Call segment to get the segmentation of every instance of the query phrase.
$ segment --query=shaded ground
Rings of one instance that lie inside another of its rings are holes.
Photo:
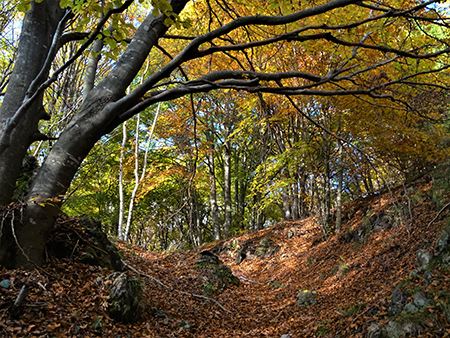
[[[284,333],[295,337],[366,337],[370,324],[390,321],[387,314],[391,294],[398,283],[407,279],[410,272],[417,268],[416,251],[421,248],[431,252],[445,222],[445,211],[438,220],[430,224],[438,212],[428,196],[429,183],[422,179],[407,196],[400,190],[359,200],[345,207],[343,232],[326,240],[313,218],[295,222],[284,222],[258,232],[250,233],[218,243],[212,243],[194,251],[163,253],[148,252],[119,243],[126,262],[142,273],[153,276],[165,284],[168,289],[153,280],[130,273],[130,277],[139,277],[145,280],[148,309],[143,322],[131,325],[120,324],[110,319],[106,313],[107,292],[105,288],[106,278],[113,271],[66,260],[48,263],[41,271],[1,271],[0,280],[8,279],[14,283],[8,288],[0,288],[0,337],[266,337],[281,337]],[[198,283],[199,271],[193,268],[201,250],[213,250],[225,247],[219,257],[241,281],[240,287],[234,286],[221,290],[219,294],[206,295],[219,303],[198,296],[204,294]],[[432,284],[427,286],[422,276],[406,285],[411,289],[436,294],[450,292],[450,273],[439,268],[434,271]],[[434,305],[428,309],[436,314],[437,320],[427,322],[422,337],[446,337],[450,331],[447,319],[438,306]],[[272,246],[277,248],[272,255],[248,255],[240,264],[236,264],[236,256],[244,245],[256,247],[264,237],[270,237]],[[24,302],[21,316],[12,319],[8,311],[24,283],[30,284],[31,288]],[[318,304],[307,307],[296,307],[298,290],[316,290]]]

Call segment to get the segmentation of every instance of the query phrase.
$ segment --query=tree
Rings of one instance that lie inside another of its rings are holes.
[[[8,233],[3,225],[0,260],[3,265],[29,267],[41,264],[45,243],[59,211],[61,202],[80,165],[99,139],[116,128],[123,122],[154,104],[175,99],[190,94],[220,89],[226,89],[282,95],[353,96],[376,105],[378,99],[396,109],[418,110],[406,99],[407,88],[425,87],[447,89],[446,79],[439,76],[440,72],[448,68],[448,41],[426,32],[434,26],[447,27],[446,15],[436,9],[437,0],[375,3],[355,0],[334,0],[314,5],[304,0],[296,7],[288,1],[254,1],[246,3],[218,1],[213,6],[197,1],[195,12],[187,0],[152,1],[147,13],[130,39],[123,39],[121,14],[133,4],[133,0],[104,2],[104,7],[82,2],[44,0],[38,3],[22,0],[19,7],[26,9],[17,56],[0,111],[0,205],[6,206],[10,203],[23,159],[33,142],[47,138],[40,132],[39,122],[50,117],[44,106],[43,94],[46,88],[99,37],[116,52],[110,53],[112,66],[86,96],[82,104],[62,131],[33,180],[25,200],[23,215],[16,220]],[[52,64],[61,46],[74,39],[88,37],[79,49],[63,66],[49,75]],[[127,88],[134,83],[150,52],[158,48],[165,57],[164,62],[128,93]],[[291,62],[289,70],[274,66],[269,68],[257,62],[263,54],[269,59],[283,58],[284,49],[295,50],[299,56]],[[186,23],[179,15],[184,7],[199,33],[194,36],[182,36]],[[187,75],[183,68],[197,62],[210,62],[211,67]],[[177,55],[169,55],[163,46],[163,41],[179,41]],[[122,52],[115,49],[117,42],[126,46]],[[117,36],[108,32],[107,25],[112,25]],[[96,20],[97,24],[88,29],[86,23]],[[216,62],[222,56],[227,62]],[[171,25],[170,35],[166,34]]]

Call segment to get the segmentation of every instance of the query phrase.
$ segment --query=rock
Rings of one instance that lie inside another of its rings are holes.
[[[283,338],[291,338],[293,337],[289,334],[284,334],[280,337]]]
[[[218,265],[223,263],[222,262],[219,258],[218,256],[207,250],[204,250],[200,252],[200,256],[196,263],[197,265],[201,265],[202,263]]]
[[[448,268],[450,265],[450,253],[446,253],[442,254],[441,258],[443,267],[446,268]]]
[[[265,237],[261,239],[259,243],[259,247],[255,250],[255,256],[259,257],[260,256],[264,255],[268,250],[270,246],[271,242],[271,240],[269,237]]]
[[[436,242],[435,247],[435,256],[437,256],[443,253],[444,250],[448,247],[449,241],[449,234],[445,229],[441,234],[441,235]]]
[[[423,329],[421,325],[415,322],[407,322],[402,324],[402,328],[406,337],[415,337],[421,334],[423,330]]]
[[[406,301],[407,295],[399,289],[395,289],[391,296],[391,303],[388,310],[388,315],[392,317],[397,315],[400,314]]]
[[[425,269],[428,265],[430,262],[432,258],[432,256],[428,251],[421,249],[419,249],[416,254],[417,254],[417,260],[420,268]]]
[[[103,231],[101,222],[90,218],[86,216],[72,217],[61,215],[56,224],[54,229],[51,231],[49,239],[46,245],[46,249],[50,257],[61,258],[61,259],[78,257],[82,263],[99,266],[118,271],[124,271],[125,267],[122,261],[119,253],[115,245],[111,242]]]
[[[237,256],[235,262],[236,265],[239,265],[246,257],[245,251],[244,253],[242,250],[242,249],[237,252]]]
[[[144,290],[144,283],[138,279],[129,279],[126,272],[122,273],[115,273],[109,276],[108,278],[112,283],[111,289],[109,295],[107,310],[111,318],[126,323],[134,323],[140,320],[145,309],[145,305],[143,296]]]
[[[411,314],[417,313],[419,310],[414,304],[410,302],[411,303],[406,304],[404,308],[404,311]]]
[[[384,328],[382,324],[371,324],[368,330],[367,338],[379,338],[383,337],[384,330],[382,329]]]
[[[397,322],[393,321],[390,321],[386,326],[387,337],[390,338],[398,338],[403,335],[403,337],[405,333],[403,329],[402,325]]]
[[[411,271],[409,275],[410,278],[414,280],[414,279],[418,278],[421,272],[421,270],[420,269],[416,269],[412,271]]]
[[[260,247],[268,248],[271,243],[271,241],[270,237],[265,237],[261,239],[259,243],[260,245]]]
[[[414,322],[408,321],[401,323],[394,321],[390,321],[386,326],[386,337],[388,338],[411,337],[415,337],[422,333],[423,327],[419,324]]]
[[[190,322],[186,320],[182,320],[182,321],[178,323],[178,326],[181,327],[182,330],[189,333],[193,333],[195,331],[195,327]]]
[[[240,282],[238,278],[234,276],[230,268],[223,263],[216,255],[209,251],[205,250],[200,253],[200,258],[197,260],[195,269],[196,269],[201,271],[197,277],[199,287],[207,294],[213,294],[222,291],[230,285],[238,286]]]
[[[0,283],[0,287],[8,289],[6,288],[9,288],[11,285],[11,281],[9,279],[5,279]]]
[[[294,232],[293,230],[289,230],[287,234],[287,238],[289,239],[293,238],[295,233]]]
[[[296,304],[298,306],[308,306],[317,304],[316,295],[317,297],[317,291],[303,290],[297,294],[297,299],[298,297]]]
[[[414,295],[414,299],[413,301],[415,306],[419,309],[421,309],[427,306],[430,302],[428,298],[421,292],[419,292]]]
[[[428,285],[430,285],[433,281],[433,275],[432,271],[425,271],[424,276],[425,280],[425,284]]]

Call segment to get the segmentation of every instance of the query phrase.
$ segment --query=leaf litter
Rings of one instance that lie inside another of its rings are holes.
[[[54,259],[46,263],[41,270],[1,270],[0,281],[8,280],[10,285],[0,288],[0,337],[50,337],[280,337],[286,333],[293,337],[366,337],[369,326],[374,323],[387,323],[390,295],[399,283],[408,279],[409,273],[417,268],[416,251],[422,248],[432,252],[434,244],[445,222],[443,215],[431,224],[437,213],[433,203],[428,197],[411,207],[411,212],[406,213],[400,223],[388,228],[366,234],[360,241],[352,240],[352,234],[359,229],[364,229],[369,214],[375,220],[394,206],[405,205],[407,199],[400,189],[393,192],[370,196],[353,202],[344,207],[343,233],[325,238],[320,226],[313,217],[299,221],[283,222],[256,232],[249,233],[188,251],[166,252],[148,252],[139,247],[117,242],[127,264],[134,268],[129,274],[131,278],[139,278],[145,282],[146,311],[141,322],[126,325],[110,319],[107,313],[108,290],[105,283],[112,270],[79,263],[76,257],[71,260]],[[219,246],[226,249],[220,252],[219,257],[241,281],[240,286],[227,287],[212,295],[205,295],[197,282],[199,271],[193,268],[201,250],[213,250]],[[427,286],[423,276],[411,282],[408,288],[434,292],[437,296],[450,289],[450,277],[448,271],[438,268],[433,273],[433,283]],[[249,256],[237,265],[236,256],[240,246],[246,243],[257,243],[268,236],[272,244],[280,249],[271,255]],[[420,337],[447,336],[450,331],[447,319],[439,313],[440,321],[428,322],[427,331]],[[313,290],[317,292],[317,304],[306,307],[296,306],[296,297],[300,290]],[[13,317],[9,310],[13,305],[23,285],[28,285],[28,292],[21,306],[20,315]],[[431,185],[424,180],[415,184],[415,192],[421,190],[425,196]],[[429,312],[441,312],[436,304],[429,308]]]

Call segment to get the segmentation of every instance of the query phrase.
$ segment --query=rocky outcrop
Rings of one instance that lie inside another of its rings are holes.
[[[108,277],[110,288],[107,310],[111,318],[126,323],[133,323],[141,320],[145,309],[144,294],[144,283],[140,280],[135,278],[131,279],[128,277],[127,273],[114,273]]]
[[[265,237],[259,240],[259,242],[255,242],[250,240],[243,243],[240,247],[236,254],[236,258],[235,263],[239,264],[245,259],[250,260],[254,258],[261,258],[268,257],[274,254],[279,251],[279,247],[273,244],[272,240],[268,237]]]
[[[239,286],[240,282],[238,278],[234,276],[231,270],[228,266],[224,265],[217,255],[207,250],[203,250],[200,254],[199,258],[196,262],[194,268],[199,271],[199,273],[196,279],[199,287],[207,294],[213,294],[218,293],[231,286]]]
[[[102,225],[100,221],[94,220],[86,216],[77,217],[77,218],[61,215],[58,220],[56,225],[51,234],[47,246],[47,251],[50,257],[62,259],[78,260],[86,264],[104,267],[118,271],[124,271],[125,267],[122,261],[118,251],[114,244],[110,241],[102,229]]]

